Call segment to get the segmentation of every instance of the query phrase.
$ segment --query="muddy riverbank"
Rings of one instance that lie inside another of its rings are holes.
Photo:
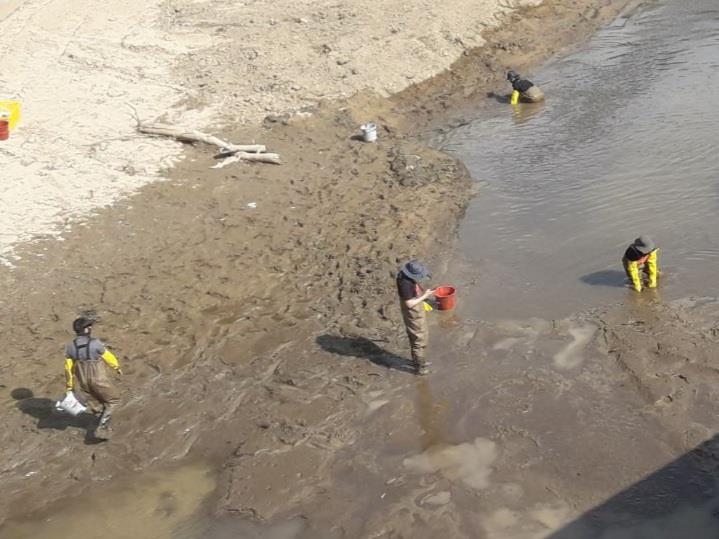
[[[121,477],[195,458],[221,469],[210,509],[217,515],[263,522],[304,517],[296,533],[314,537],[401,536],[427,520],[424,508],[442,507],[458,476],[450,471],[437,492],[422,491],[423,474],[438,471],[434,458],[404,461],[408,454],[432,448],[443,407],[425,393],[404,370],[405,345],[392,288],[392,272],[411,254],[429,259],[442,275],[442,256],[452,248],[455,229],[473,189],[465,168],[454,160],[419,143],[416,132],[435,129],[458,115],[456,111],[498,89],[505,65],[525,67],[589,34],[627,3],[551,2],[523,12],[490,38],[488,48],[469,52],[451,71],[389,100],[368,95],[322,105],[309,116],[272,117],[259,128],[224,132],[230,140],[258,139],[283,156],[284,166],[240,166],[210,171],[213,161],[208,148],[188,149],[188,160],[170,173],[171,182],[148,186],[122,203],[105,209],[59,241],[49,240],[20,249],[16,269],[2,273],[5,354],[0,364],[4,416],[1,519],[56,508],[52,503],[64,494]],[[100,320],[95,332],[109,342],[124,364],[126,376],[119,383],[126,396],[111,443],[83,445],[83,423],[52,416],[48,408],[62,389],[60,347],[77,312],[94,312]],[[468,487],[480,490],[494,457],[491,440],[480,439],[465,446],[458,438],[451,441],[478,459]],[[381,125],[378,144],[365,144],[351,138],[369,117]],[[458,515],[444,510],[431,529],[440,530],[450,520],[464,534]],[[418,475],[388,477],[387,466],[418,471]],[[397,498],[387,499],[386,485],[398,485]],[[407,420],[415,417],[415,404],[424,411],[420,424]],[[470,504],[474,490],[456,492]],[[452,328],[452,318],[434,321]]]

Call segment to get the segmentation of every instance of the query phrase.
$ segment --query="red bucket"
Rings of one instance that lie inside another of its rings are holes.
[[[8,140],[9,136],[9,122],[8,120],[4,118],[0,118],[0,141]]]
[[[450,310],[454,308],[456,304],[456,295],[455,297],[456,290],[453,286],[440,286],[435,289],[434,295],[437,301],[437,308],[440,310]]]

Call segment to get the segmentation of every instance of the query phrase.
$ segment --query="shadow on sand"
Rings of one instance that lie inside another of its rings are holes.
[[[716,539],[719,535],[719,484],[717,480],[719,472],[719,436],[718,434],[642,480],[634,484],[550,535],[545,539]]]
[[[83,413],[77,417],[55,410],[55,400],[47,398],[37,398],[29,388],[17,388],[11,391],[11,397],[17,401],[16,406],[20,411],[37,419],[37,429],[46,429],[65,430],[69,428],[84,430],[85,434],[84,442],[89,445],[94,445],[108,440],[96,437],[95,430],[98,421],[91,413]]]
[[[392,369],[410,373],[414,373],[414,369],[409,360],[393,353],[385,350],[372,341],[364,337],[358,336],[321,335],[316,338],[316,342],[321,348],[330,353],[339,355],[366,359],[377,365]]]

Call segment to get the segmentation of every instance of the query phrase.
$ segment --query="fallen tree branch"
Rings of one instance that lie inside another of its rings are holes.
[[[158,135],[171,137],[182,142],[200,142],[215,146],[221,149],[219,156],[224,158],[229,156],[238,157],[232,161],[241,160],[280,164],[280,158],[279,154],[273,153],[265,153],[266,149],[264,145],[257,144],[247,145],[238,145],[230,143],[219,138],[196,130],[188,130],[165,124],[138,124],[137,128],[140,133],[151,135]],[[223,161],[223,165],[229,163]]]
[[[281,164],[280,158],[279,154],[273,153],[251,153],[236,151],[231,154],[226,158],[220,161],[211,168],[222,168],[227,165],[240,160],[259,162],[263,162],[275,164]]]
[[[263,145],[235,145],[219,138],[196,130],[186,130],[166,124],[141,124],[137,127],[140,132],[145,134],[169,136],[183,142],[201,142],[219,147],[226,153],[230,151],[239,152],[264,152],[267,148]]]

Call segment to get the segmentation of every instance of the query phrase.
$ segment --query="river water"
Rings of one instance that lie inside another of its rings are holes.
[[[557,60],[529,76],[547,95],[546,103],[511,106],[496,99],[465,126],[453,131],[441,143],[460,158],[480,184],[481,194],[472,203],[459,233],[464,260],[455,274],[470,305],[468,315],[486,319],[522,316],[556,317],[607,302],[622,301],[627,295],[620,259],[626,246],[640,234],[652,235],[661,249],[661,294],[668,298],[713,292],[719,256],[719,168],[716,137],[719,112],[711,91],[719,84],[719,8],[715,0],[669,1],[653,3],[631,17],[617,20],[576,53]]]

